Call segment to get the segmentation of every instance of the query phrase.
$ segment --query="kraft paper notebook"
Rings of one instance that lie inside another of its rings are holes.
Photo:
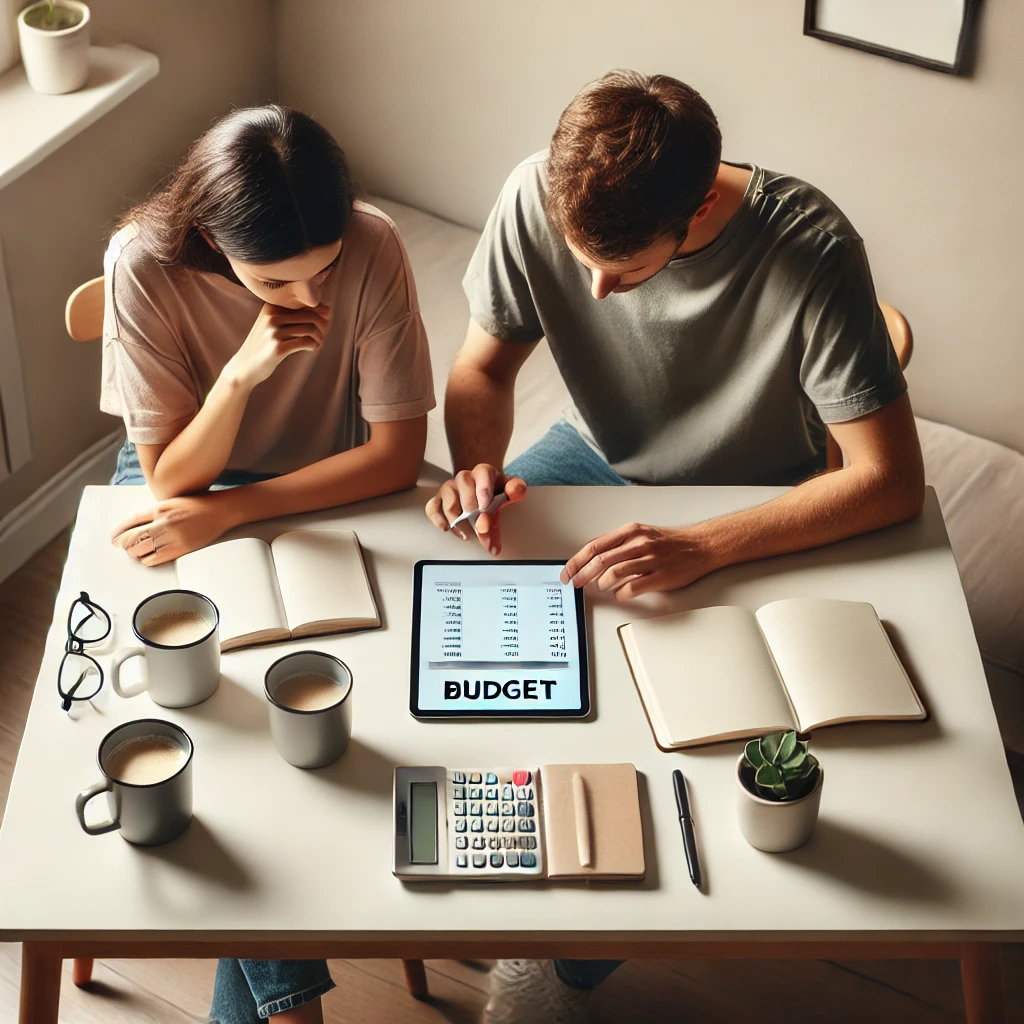
[[[380,620],[356,535],[349,530],[295,530],[278,536],[269,544],[256,538],[243,538],[222,542],[180,557],[176,564],[179,586],[207,595],[219,608],[221,649],[226,652],[253,645],[379,627]]]
[[[562,764],[541,766],[543,827],[547,862],[546,875],[549,879],[638,880],[645,876],[645,863],[636,769],[631,763],[614,764]]]
[[[659,748],[668,750],[755,736],[790,728],[803,733],[827,725],[870,720],[921,720],[928,716],[871,603],[821,599],[789,599],[766,604],[755,612],[732,606],[709,607],[631,623],[619,627],[620,639]]]

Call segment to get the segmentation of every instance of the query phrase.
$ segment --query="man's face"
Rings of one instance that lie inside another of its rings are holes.
[[[585,253],[566,237],[566,244],[574,256],[591,274],[591,292],[594,298],[600,300],[611,294],[628,292],[649,280],[666,267],[678,252],[684,240],[673,236],[665,236],[655,241],[652,245],[630,258],[613,262],[599,261]]]

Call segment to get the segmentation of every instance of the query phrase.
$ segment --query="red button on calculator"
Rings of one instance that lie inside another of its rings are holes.
[[[524,770],[514,770],[512,776],[514,785],[518,787],[527,785],[531,780],[531,772]]]

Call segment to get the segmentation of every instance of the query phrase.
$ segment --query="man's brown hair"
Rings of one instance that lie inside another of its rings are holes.
[[[546,208],[553,225],[588,255],[604,262],[631,258],[663,236],[685,237],[687,225],[703,201],[717,174],[721,153],[721,134],[713,111],[694,89],[667,75],[645,75],[631,70],[614,70],[583,88],[561,115],[550,146]]]

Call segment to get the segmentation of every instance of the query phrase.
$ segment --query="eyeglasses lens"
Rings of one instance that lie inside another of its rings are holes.
[[[105,612],[96,606],[85,603],[80,599],[75,601],[71,611],[69,623],[69,631],[72,637],[83,643],[95,643],[104,638],[109,631],[110,624]]]
[[[59,687],[62,695],[70,699],[87,700],[97,695],[102,685],[102,676],[97,663],[90,657],[72,652],[66,655],[61,664],[59,678]]]

